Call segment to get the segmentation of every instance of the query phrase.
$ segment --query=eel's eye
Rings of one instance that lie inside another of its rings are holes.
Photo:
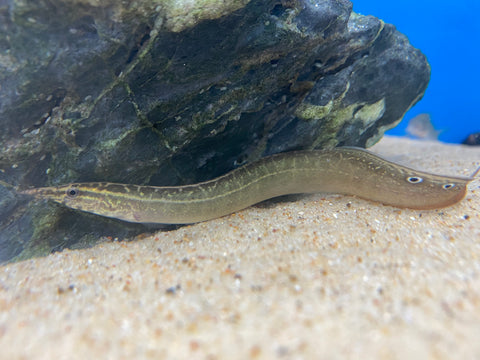
[[[78,194],[78,190],[75,188],[69,188],[68,190],[67,188],[66,194],[68,197],[73,198],[77,196]]]
[[[448,183],[446,184],[445,184],[441,187],[446,190],[456,187],[455,186],[455,184],[453,183]]]
[[[410,183],[415,184],[423,182],[423,178],[414,176],[410,177],[406,177],[408,178],[406,180]]]

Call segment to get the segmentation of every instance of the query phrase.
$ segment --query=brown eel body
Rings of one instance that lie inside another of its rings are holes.
[[[190,185],[165,187],[159,186],[143,186],[102,182],[69,184],[64,186],[39,188],[26,190],[21,193],[52,200],[71,208],[131,222],[152,223],[169,223],[174,224],[199,222],[219,217],[237,211],[264,200],[278,196],[297,193],[336,193],[350,195],[396,207],[419,209],[432,209],[450,206],[463,199],[467,191],[467,185],[474,177],[441,176],[413,169],[391,162],[360,148],[341,147],[329,150],[301,151],[277,154],[243,166],[213,180]]]

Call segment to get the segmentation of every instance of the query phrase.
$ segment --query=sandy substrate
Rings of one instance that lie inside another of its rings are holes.
[[[167,359],[338,359],[342,358],[363,359],[480,359],[480,178],[471,184],[466,200],[450,208],[430,211],[401,210],[349,197],[334,195],[303,196],[291,201],[269,202],[223,218],[125,242],[106,242],[91,249],[70,251],[0,267],[0,359]],[[470,175],[480,163],[480,148],[465,147],[385,137],[373,150],[393,159],[418,168],[447,174]]]

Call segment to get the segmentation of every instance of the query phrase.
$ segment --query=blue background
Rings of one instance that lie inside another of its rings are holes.
[[[392,135],[405,135],[405,129],[409,120],[419,113],[429,113],[436,129],[443,130],[439,136],[439,140],[447,142],[460,143],[471,133],[480,131],[480,118],[479,114],[480,100],[480,49],[480,0],[403,0],[399,1],[387,0],[352,0],[354,11],[363,15],[373,15],[396,26],[397,29],[408,37],[412,45],[419,49],[426,55],[431,67],[431,79],[424,97],[405,116],[401,123],[395,128],[386,133]]]

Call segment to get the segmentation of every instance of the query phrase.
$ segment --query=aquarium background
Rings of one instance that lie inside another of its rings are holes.
[[[390,135],[406,135],[405,130],[409,120],[420,113],[429,113],[433,124],[437,130],[442,130],[438,139],[445,142],[460,143],[471,133],[480,131],[480,118],[479,114],[480,98],[480,58],[480,0],[407,0],[397,1],[375,0],[352,0],[354,11],[364,15],[373,15],[389,23],[394,24],[399,31],[408,36],[411,43],[426,55],[431,66],[431,79],[424,97],[405,116],[401,123],[395,128],[386,133]]]

